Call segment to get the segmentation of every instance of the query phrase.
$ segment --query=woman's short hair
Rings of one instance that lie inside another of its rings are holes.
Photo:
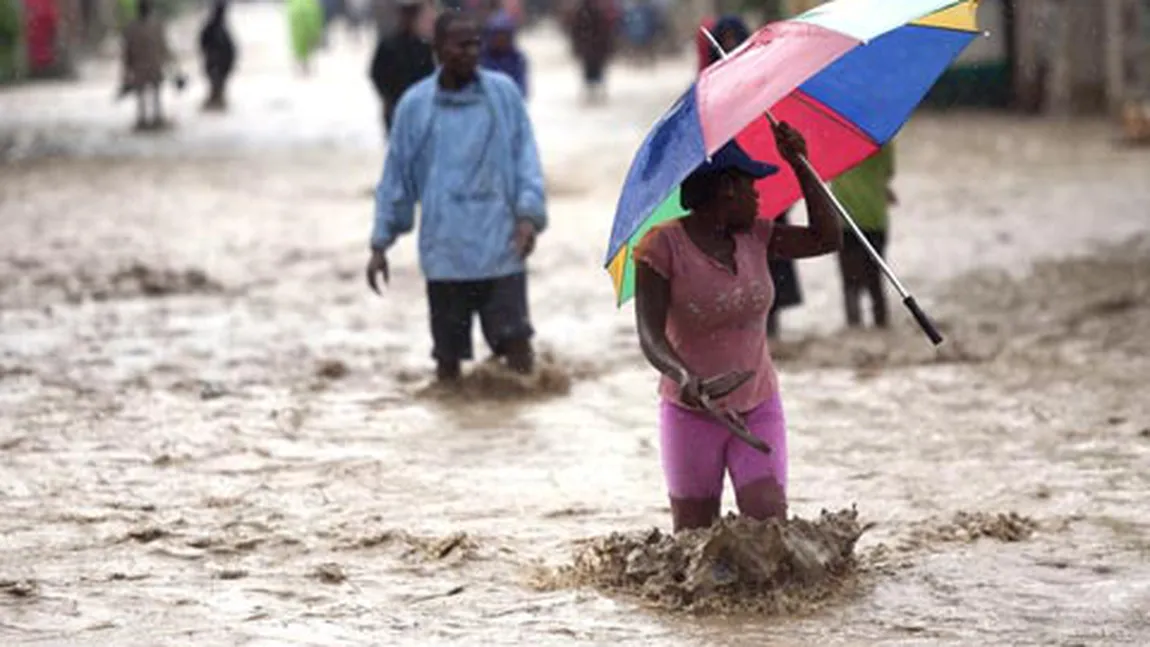
[[[680,185],[680,206],[686,210],[693,210],[706,204],[716,197],[722,180],[727,174],[723,172],[696,172],[687,177]]]

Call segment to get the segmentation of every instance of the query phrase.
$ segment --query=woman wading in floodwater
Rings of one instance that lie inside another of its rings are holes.
[[[832,205],[819,187],[819,179],[798,160],[806,153],[806,142],[797,131],[785,124],[774,128],[779,151],[798,177],[808,209],[809,226],[795,226],[758,219],[758,193],[753,183],[778,172],[778,167],[753,160],[734,142],[725,145],[681,184],[680,200],[689,215],[651,230],[636,249],[636,308],[640,343],[647,359],[662,374],[660,414],[661,452],[675,530],[710,526],[719,516],[724,474],[730,472],[740,513],[758,519],[786,517],[786,432],[778,384],[767,342],[766,320],[775,296],[768,258],[799,259],[837,251],[842,245],[842,228]],[[742,418],[750,432],[772,448],[767,456],[736,438],[700,406],[704,398]]]

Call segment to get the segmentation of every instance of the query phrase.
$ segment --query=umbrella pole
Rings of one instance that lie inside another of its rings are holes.
[[[816,180],[824,196],[832,203],[842,219],[846,222],[851,231],[899,294],[905,307],[909,310],[920,327],[935,346],[939,345],[943,342],[943,338],[932,321],[918,304],[916,300],[881,256],[874,248],[846,209],[822,179],[806,156],[800,154],[799,159]],[[727,53],[707,28],[704,26],[700,28],[711,43],[724,58],[729,57]],[[764,115],[774,127],[779,123],[770,112],[766,111]]]

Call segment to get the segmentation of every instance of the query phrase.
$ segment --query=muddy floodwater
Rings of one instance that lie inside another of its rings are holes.
[[[655,376],[637,350],[631,308],[617,309],[601,261],[621,178],[644,132],[691,78],[690,57],[611,70],[609,104],[583,110],[576,66],[551,26],[523,37],[535,71],[530,106],[546,167],[552,220],[531,264],[531,306],[542,356],[540,374],[518,379],[480,361],[459,395],[428,388],[431,366],[424,289],[410,237],[392,253],[392,282],[382,299],[368,292],[361,277],[382,150],[378,108],[365,76],[370,43],[337,30],[309,79],[294,74],[278,7],[243,3],[231,18],[243,53],[227,115],[201,114],[202,81],[168,100],[175,125],[162,133],[132,135],[133,106],[114,102],[115,60],[89,61],[79,82],[24,85],[0,91],[0,644],[52,645],[656,644],[661,645],[874,644],[1150,645],[1150,151],[1121,147],[1108,123],[976,114],[919,114],[901,134],[889,260],[948,337],[934,350],[900,308],[889,332],[845,332],[834,258],[799,263],[805,303],[783,315],[784,337],[774,346],[790,428],[791,522],[759,525],[731,519],[715,529],[673,537],[658,459]],[[176,29],[186,70],[195,71],[192,20]]]

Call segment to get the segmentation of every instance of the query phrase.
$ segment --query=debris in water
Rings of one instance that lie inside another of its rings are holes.
[[[541,355],[532,374],[520,374],[508,368],[496,357],[477,365],[454,384],[434,383],[420,391],[418,395],[423,397],[452,400],[465,399],[505,400],[566,395],[570,390],[572,380],[570,374],[558,364]]]
[[[346,574],[342,567],[337,563],[329,562],[317,566],[313,572],[313,577],[326,584],[339,584],[344,582],[348,579]]]
[[[958,511],[949,522],[939,524],[935,519],[924,522],[917,528],[913,529],[905,547],[914,547],[924,544],[946,542],[963,542],[970,543],[982,538],[988,538],[1006,542],[1018,542],[1029,538],[1038,527],[1038,523],[1032,519],[1013,512],[993,514],[978,512]]]
[[[150,543],[167,536],[169,533],[161,528],[157,527],[146,527],[130,531],[127,536],[128,539],[134,540],[140,543]]]
[[[66,302],[78,303],[88,299],[102,301],[142,297],[153,298],[190,294],[216,294],[223,291],[222,285],[210,277],[202,269],[192,268],[180,270],[154,268],[140,261],[135,261],[111,273],[102,276],[91,274],[83,267],[67,274],[54,272],[42,273],[31,277],[31,286],[41,293],[58,292]]]
[[[20,580],[0,580],[0,590],[10,596],[21,598],[26,598],[35,596],[38,592],[38,586],[35,581],[28,579],[22,579]]]
[[[456,596],[464,592],[465,587],[461,585],[452,588],[444,592],[440,593],[431,594],[415,597],[409,600],[410,603],[419,603],[441,598]]]
[[[224,569],[215,574],[215,578],[222,580],[234,580],[246,578],[249,574],[245,569]]]
[[[114,572],[108,577],[109,581],[140,581],[148,578],[151,576],[147,573],[129,574],[121,572]]]
[[[347,376],[350,371],[348,367],[343,361],[336,359],[327,359],[319,362],[316,369],[316,376],[328,380],[338,380]]]
[[[214,400],[226,396],[228,393],[226,387],[221,384],[212,382],[205,381],[200,383],[200,398],[203,400]]]
[[[590,540],[577,550],[573,564],[540,576],[535,585],[545,589],[589,585],[604,592],[638,596],[659,608],[704,613],[728,612],[741,610],[770,613],[798,611],[833,596],[851,582],[855,569],[854,546],[864,531],[854,508],[833,513],[823,511],[818,521],[800,519],[759,521],[731,515],[707,529],[691,530],[669,535],[656,529],[643,534],[615,534]]]

